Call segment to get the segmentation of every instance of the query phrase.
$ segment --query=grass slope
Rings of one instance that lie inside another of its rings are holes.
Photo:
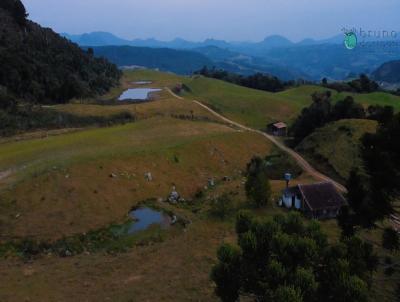
[[[33,236],[41,238],[56,238],[62,235],[83,232],[123,219],[132,206],[145,199],[166,197],[175,183],[183,196],[189,198],[200,188],[206,185],[209,177],[221,178],[225,175],[238,175],[254,154],[266,155],[271,145],[265,140],[260,140],[257,134],[237,132],[225,126],[213,123],[191,122],[172,119],[150,119],[145,121],[111,128],[90,130],[41,139],[0,144],[0,171],[10,170],[15,171],[12,178],[17,181],[13,188],[1,191],[0,232],[12,236]],[[146,183],[144,176],[145,172],[151,172],[154,178],[154,182]],[[113,173],[117,175],[115,179],[109,177]],[[243,144],[250,148],[242,148]]]
[[[375,121],[365,120],[350,119],[348,120],[342,120],[329,124],[324,127],[318,129],[313,133],[307,137],[298,145],[296,149],[314,164],[330,174],[334,177],[342,181],[348,178],[350,172],[353,167],[362,168],[362,165],[359,152],[360,138],[366,133],[372,133],[376,131],[377,124]]]
[[[186,94],[186,97],[193,98],[203,102],[209,105],[229,118],[255,128],[260,129],[265,128],[266,124],[273,121],[281,120],[291,124],[300,112],[304,108],[310,105],[312,101],[311,96],[314,92],[321,92],[330,90],[319,86],[308,85],[296,87],[277,93],[272,93],[239,86],[218,80],[201,77],[190,78],[185,79],[185,84],[190,88],[190,92]],[[370,105],[389,105],[394,107],[396,111],[400,111],[400,97],[382,92],[367,94],[341,93],[331,90],[332,94],[332,98],[334,102],[341,100],[350,94],[358,102],[362,104],[366,107]]]
[[[190,93],[186,96],[206,103],[219,112],[236,121],[258,129],[265,128],[267,123],[277,120],[284,120],[288,121],[294,118],[300,111],[303,106],[300,102],[294,101],[284,96],[263,91],[242,87],[218,80],[200,77],[186,80],[185,83],[190,89]]]

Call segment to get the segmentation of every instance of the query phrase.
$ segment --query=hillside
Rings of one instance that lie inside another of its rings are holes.
[[[201,77],[195,77],[184,82],[190,90],[189,93],[190,97],[198,100],[210,105],[213,109],[234,120],[258,129],[264,129],[267,123],[280,119],[285,120],[290,120],[295,117],[302,107],[300,103],[290,101],[291,100],[269,92],[242,87],[218,80]]]
[[[183,81],[189,89],[186,93],[190,97],[206,103],[216,110],[229,118],[258,129],[264,129],[266,124],[274,121],[281,120],[291,124],[304,107],[308,106],[312,103],[311,95],[315,92],[321,92],[330,90],[320,86],[306,85],[291,88],[281,92],[275,93],[252,89],[235,85],[215,79],[200,77],[193,77]],[[400,110],[400,97],[388,93],[378,92],[366,94],[348,93],[347,92],[339,93],[330,89],[333,101],[343,100],[346,96],[350,95],[358,102],[367,107],[370,105],[393,106],[396,112]]]
[[[20,1],[8,0],[2,0],[0,7],[0,21],[1,25],[0,46],[0,101],[3,107],[8,107],[5,103],[14,97],[28,102],[41,103],[54,103],[65,102],[74,97],[87,97],[105,93],[119,82],[120,73],[116,66],[103,59],[95,58],[91,55],[83,51],[76,45],[61,37],[50,29],[44,28],[37,24],[26,19],[25,9]],[[15,5],[19,7],[19,12],[16,11]]]
[[[377,124],[376,121],[351,119],[349,120],[341,120],[334,122],[316,130],[316,131],[304,139],[295,149],[317,166],[323,171],[335,177],[339,180],[344,181],[347,179],[352,168],[357,168],[362,169],[362,165],[359,152],[360,138],[366,133],[372,133],[376,131]]]
[[[152,48],[142,47],[120,46],[106,46],[104,47],[94,47],[94,54],[98,57],[104,57],[119,66],[141,66],[149,68],[159,69],[162,71],[167,71],[182,74],[189,74],[200,69],[204,66],[214,66],[213,62],[205,56],[199,53],[185,50],[177,50],[165,48]]]
[[[277,150],[268,139],[258,133],[244,130],[225,121],[192,100],[196,99],[209,104],[236,121],[262,127],[268,119],[280,118],[289,120],[299,112],[309,100],[309,94],[321,87],[309,86],[298,87],[276,94],[244,88],[219,81],[200,77],[192,78],[150,70],[125,70],[120,85],[101,97],[102,100],[113,99],[129,88],[145,87],[164,88],[154,101],[103,106],[95,97],[84,104],[76,102],[51,106],[49,110],[83,116],[105,117],[122,112],[133,112],[137,118],[136,122],[110,126],[106,128],[66,129],[57,132],[41,131],[0,140],[0,272],[0,301],[98,301],[109,300],[128,301],[132,300],[167,301],[216,301],[215,288],[210,280],[210,269],[217,260],[216,251],[221,242],[236,244],[235,217],[239,209],[247,209],[257,216],[268,218],[275,214],[287,214],[276,203],[286,185],[281,176],[288,169],[296,171],[292,184],[316,182],[312,175],[293,168],[287,155]],[[253,156],[265,157],[275,174],[271,180],[272,200],[264,209],[256,209],[246,201],[244,172],[247,164]],[[148,207],[177,217],[178,222],[165,229],[155,225],[137,234],[125,235],[120,233],[133,223],[126,214],[137,206]],[[394,285],[383,280],[383,264],[374,278],[371,293],[375,301],[392,301]],[[336,242],[341,233],[335,220],[321,221],[321,228],[329,234],[329,241]],[[221,198],[229,207],[226,218],[222,219],[214,215],[216,200]],[[174,185],[184,199],[176,204],[164,202]],[[379,243],[382,231],[378,228],[360,236]],[[174,96],[167,87],[172,88],[179,83],[185,84],[187,91],[180,96]],[[149,85],[139,85],[137,81],[150,81]],[[151,180],[146,177],[151,172]]]
[[[391,61],[383,64],[372,73],[373,78],[377,81],[382,82],[384,82],[394,84],[399,84],[400,82],[400,60],[396,60],[398,61]]]
[[[305,73],[280,63],[272,63],[267,59],[243,54],[239,52],[229,50],[214,46],[208,46],[192,49],[195,51],[201,53],[217,63],[214,65],[218,68],[231,72],[243,75],[251,75],[258,72],[275,76],[284,81],[302,79],[310,79],[310,77]]]

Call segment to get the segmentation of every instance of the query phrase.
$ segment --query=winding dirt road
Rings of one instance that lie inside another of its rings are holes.
[[[269,140],[274,144],[280,149],[290,155],[299,165],[302,169],[316,179],[323,181],[331,182],[337,189],[339,191],[343,193],[347,193],[347,189],[344,186],[318,171],[299,154],[292,149],[288,148],[274,137],[266,133],[246,126],[231,120],[216,112],[210,108],[199,101],[193,100],[193,102],[205,109],[215,116],[227,123],[235,126],[240,129],[248,131],[257,133],[263,136]],[[174,93],[168,88],[165,89],[173,96],[183,101],[183,98],[179,96]]]

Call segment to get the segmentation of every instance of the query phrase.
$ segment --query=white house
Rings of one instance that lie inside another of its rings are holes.
[[[341,207],[346,204],[346,201],[340,193],[339,193],[331,182],[323,182],[319,183],[304,185],[300,184],[293,187],[288,187],[284,190],[279,205],[288,208],[293,208],[302,211],[307,217],[319,219],[335,218],[339,213]]]

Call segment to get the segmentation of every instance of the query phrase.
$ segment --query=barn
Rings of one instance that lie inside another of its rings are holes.
[[[283,122],[276,122],[267,125],[267,132],[275,136],[286,136],[287,134],[287,125]]]
[[[331,182],[323,182],[319,183],[303,185],[301,184],[293,187],[287,187],[284,191],[280,201],[280,205],[285,207],[299,210],[303,212],[307,217],[317,219],[322,219],[335,218],[339,213],[341,207],[346,204],[344,197],[339,193]]]

